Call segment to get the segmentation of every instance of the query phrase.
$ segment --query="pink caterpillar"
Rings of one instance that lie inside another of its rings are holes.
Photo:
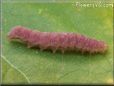
[[[87,37],[79,34],[73,33],[57,32],[42,32],[34,30],[31,30],[21,26],[17,26],[15,27],[8,33],[8,37],[10,41],[14,41],[19,40],[24,43],[26,43],[29,48],[33,47],[40,48],[42,50],[49,49],[53,51],[54,54],[57,51],[55,50],[59,50],[63,53],[68,50],[73,51],[78,51],[92,53],[102,53],[106,52],[108,47],[106,43],[102,41],[97,40],[90,38]]]

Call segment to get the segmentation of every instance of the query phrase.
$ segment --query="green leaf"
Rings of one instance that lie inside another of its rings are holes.
[[[28,79],[30,83],[63,83],[67,83],[65,84],[71,83],[75,84],[82,83],[80,84],[87,83],[97,83],[95,84],[104,83],[112,83],[113,81],[113,31],[112,27],[113,23],[113,11],[112,7],[95,7],[97,8],[89,7],[86,8],[82,7],[78,7],[78,8],[72,3],[3,3],[3,8],[2,12],[3,16],[3,24],[2,37],[3,41],[2,43],[3,51],[3,55],[5,59],[21,71]],[[21,25],[35,30],[51,32],[74,32],[86,35],[92,38],[95,38],[99,40],[105,40],[108,45],[109,46],[108,51],[106,54],[86,55],[79,53],[74,53],[74,52],[62,54],[63,53],[58,52],[54,54],[52,52],[48,51],[41,51],[38,49],[28,49],[25,45],[18,43],[10,43],[7,39],[7,34],[11,29],[13,27],[18,25]],[[3,77],[3,83],[9,83],[26,82],[26,81],[23,75],[19,73],[16,69],[12,68],[10,64],[4,62],[1,64],[5,64],[9,65],[7,70],[7,66],[3,65],[3,70],[2,75],[7,77]],[[10,73],[4,72],[9,70],[10,68]],[[10,80],[10,76],[12,76],[12,78],[16,78]]]
[[[12,84],[15,83],[19,84],[24,83],[22,84],[26,83],[30,83],[29,82],[26,76],[18,69],[7,60],[3,57],[2,60],[2,83]]]

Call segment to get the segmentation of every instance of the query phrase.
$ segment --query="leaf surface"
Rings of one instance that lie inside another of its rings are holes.
[[[77,8],[74,4],[70,3],[3,3],[3,11],[2,9],[3,17],[3,25],[2,36],[3,42],[2,40],[3,54],[4,58],[8,60],[10,63],[23,72],[30,81],[30,83],[75,83],[73,84],[80,83],[112,83],[111,80],[113,80],[113,30],[112,23],[113,16],[112,14],[113,10],[111,7],[105,8],[101,7],[95,8],[89,7],[91,8]],[[86,55],[79,53],[67,53],[63,54],[59,52],[58,52],[54,54],[50,52],[52,51],[41,51],[38,49],[28,49],[25,45],[18,43],[10,43],[7,39],[7,34],[11,29],[13,27],[18,25],[20,25],[36,30],[50,32],[74,32],[86,35],[87,36],[100,40],[104,40],[108,44],[109,48],[107,53],[105,54]],[[6,78],[3,77],[3,83],[18,82],[17,78],[16,80],[8,78],[10,76],[15,72],[16,74],[12,77],[15,78],[19,77],[23,78],[16,70],[11,68],[10,65],[3,61],[3,74]],[[4,70],[8,71],[6,64],[13,71],[8,72],[10,73],[5,73]],[[27,81],[25,79],[21,79],[22,83],[23,82]]]

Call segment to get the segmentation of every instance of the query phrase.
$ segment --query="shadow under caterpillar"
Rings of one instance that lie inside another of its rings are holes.
[[[98,40],[91,38],[88,37],[80,34],[74,33],[58,32],[42,32],[34,30],[31,30],[25,27],[19,26],[17,26],[13,28],[8,34],[8,39],[11,41],[17,41],[27,44],[28,48],[33,48],[31,47],[40,48],[42,50],[48,49],[52,50],[53,54],[54,53],[58,50],[60,50],[63,54],[66,51],[78,51],[84,53],[92,53],[90,54],[99,53],[105,53],[107,51],[108,47],[108,45],[103,41]]]

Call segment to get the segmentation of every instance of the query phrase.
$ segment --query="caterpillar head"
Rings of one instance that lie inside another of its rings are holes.
[[[30,30],[28,30],[21,26],[17,26],[13,28],[12,29],[8,34],[9,35],[7,35],[9,40],[20,40],[21,39],[23,41],[22,39],[27,39],[24,37],[28,37]]]
[[[13,28],[12,29],[8,34],[7,37],[8,35],[8,39],[12,40],[13,39],[18,39],[19,37],[19,33],[21,32],[22,28],[21,26],[17,26]]]

